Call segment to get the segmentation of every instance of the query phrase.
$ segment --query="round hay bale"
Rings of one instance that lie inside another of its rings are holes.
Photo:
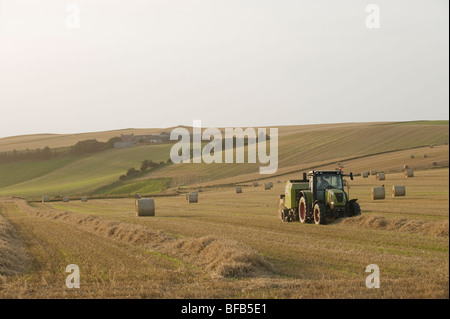
[[[408,169],[410,167],[408,165],[404,165],[403,167],[404,169]]]
[[[47,202],[51,201],[50,200],[49,196],[43,196],[42,199],[42,203]]]
[[[264,189],[266,190],[270,190],[271,189],[271,185],[268,183],[264,183]]]
[[[70,201],[69,197],[65,196],[64,198],[63,196],[63,202],[69,202]]]
[[[404,196],[406,195],[406,191],[405,186],[394,185],[392,188],[392,197]]]
[[[410,156],[411,159],[414,159],[415,157],[414,153],[413,155],[412,153]]]
[[[254,180],[253,185],[255,187],[259,186],[259,184],[256,180],[255,182]]]
[[[236,193],[242,193],[242,187],[236,187]]]
[[[373,187],[372,190],[372,199],[375,200],[385,199],[385,188],[383,187]]]
[[[365,171],[363,172],[361,173],[363,174],[361,174],[363,178],[368,178],[369,174],[369,172]]]
[[[432,164],[435,168],[436,166],[437,168],[438,164],[437,162],[433,162]]]
[[[155,216],[155,204],[153,199],[149,198],[142,198],[140,199],[136,199],[135,202],[135,209],[137,217],[142,216]]]
[[[81,197],[81,201],[83,202],[87,202],[88,200],[86,196],[82,196],[84,197]]]
[[[382,181],[380,180],[385,180],[385,173],[381,172],[376,175],[376,179]]]
[[[277,180],[277,184],[280,184],[281,182],[281,180]]]
[[[423,158],[427,158],[428,157],[427,154],[423,154]]]
[[[406,178],[409,178],[414,177],[414,171],[412,169],[409,169],[405,170],[404,174]]]
[[[269,185],[272,189],[273,185],[273,182],[268,182]]]
[[[371,173],[372,176],[376,176],[378,172],[376,170],[372,170]]]
[[[200,188],[199,187],[198,192],[203,192],[203,190],[204,189]]]
[[[135,195],[135,199],[141,199],[142,197],[140,193],[136,193]]]
[[[197,192],[193,192],[189,194],[188,198],[188,202],[191,203],[198,203],[198,194]]]

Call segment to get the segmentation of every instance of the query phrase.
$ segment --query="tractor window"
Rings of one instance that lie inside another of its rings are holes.
[[[343,189],[342,184],[342,179],[341,175],[337,175],[333,174],[334,175],[319,175],[317,178],[317,189],[322,190],[326,189],[328,187],[339,189]]]

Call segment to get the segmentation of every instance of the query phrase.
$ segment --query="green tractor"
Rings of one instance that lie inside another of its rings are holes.
[[[336,219],[344,217],[349,217],[356,216],[361,214],[361,209],[357,199],[349,199],[348,194],[344,190],[344,183],[343,176],[349,176],[353,181],[353,174],[345,175],[340,169],[332,171],[311,171],[307,174],[303,172],[303,180],[288,180],[285,187],[285,194],[280,195],[279,208],[280,219],[285,222],[296,221],[303,223],[312,223],[325,225],[328,217]]]

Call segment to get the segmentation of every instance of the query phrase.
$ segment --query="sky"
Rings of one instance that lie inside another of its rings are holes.
[[[449,120],[449,90],[449,0],[128,0],[0,0],[0,137],[41,133],[76,133],[128,128],[162,128],[180,125],[192,125],[193,120],[201,120],[203,127],[255,127],[352,122],[429,120]],[[376,4],[379,13],[365,10],[369,4]]]

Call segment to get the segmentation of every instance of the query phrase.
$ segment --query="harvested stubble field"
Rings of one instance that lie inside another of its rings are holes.
[[[0,259],[5,267],[0,269],[0,297],[25,298],[320,298],[449,298],[449,169],[416,170],[414,178],[405,179],[401,173],[385,174],[386,200],[372,201],[370,197],[371,186],[381,186],[373,175],[368,178],[356,177],[350,184],[350,196],[359,198],[363,213],[361,217],[336,221],[326,226],[281,222],[276,212],[278,196],[283,192],[284,184],[276,184],[269,192],[260,187],[243,187],[243,193],[237,195],[234,187],[212,187],[199,194],[199,203],[188,204],[183,196],[155,198],[156,217],[135,217],[133,199],[90,200],[87,204],[79,201],[29,204],[22,200],[3,199],[0,204],[0,243],[2,247]],[[81,288],[69,290],[65,286],[65,267],[69,264],[78,264],[81,274]],[[368,264],[379,265],[381,288],[369,290],[365,284],[366,276],[365,269]],[[390,198],[391,185],[406,185],[406,197]],[[3,251],[17,252],[4,256]]]

